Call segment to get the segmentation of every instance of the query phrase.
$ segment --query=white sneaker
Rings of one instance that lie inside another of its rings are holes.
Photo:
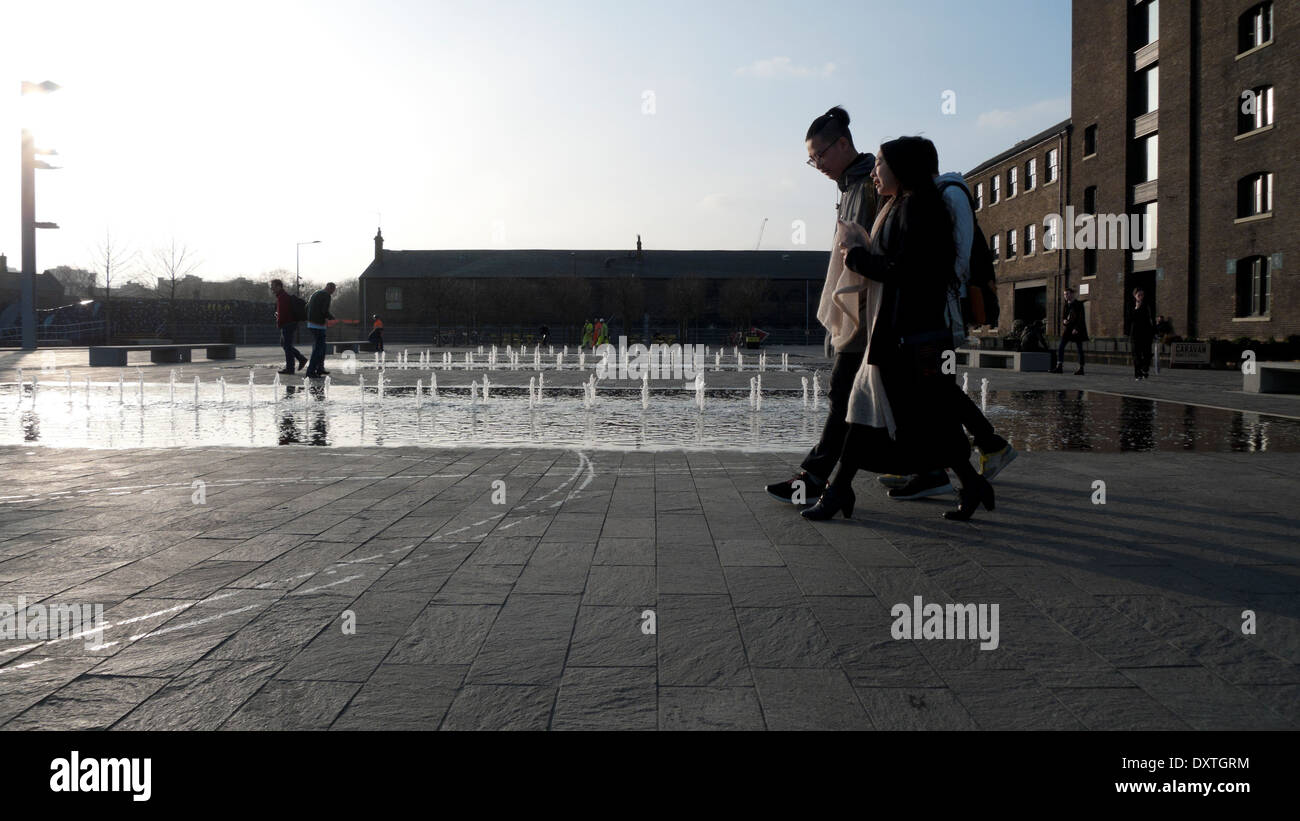
[[[1006,447],[991,454],[980,453],[980,461],[981,475],[987,480],[991,480],[995,477],[1018,456],[1018,453],[1009,442]]]

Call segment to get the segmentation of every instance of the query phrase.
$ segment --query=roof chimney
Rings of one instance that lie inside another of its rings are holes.
[[[377,233],[374,238],[375,248],[375,255],[374,260],[377,265],[382,265],[383,242],[382,231],[381,229],[377,229]]]

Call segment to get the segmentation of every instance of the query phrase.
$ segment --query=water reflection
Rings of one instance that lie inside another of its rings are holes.
[[[1119,446],[1121,451],[1145,451],[1154,449],[1155,445],[1154,427],[1156,415],[1154,400],[1125,396],[1121,396],[1119,418]]]
[[[697,410],[692,391],[655,393],[648,409],[642,409],[639,393],[604,393],[589,408],[578,395],[553,395],[529,409],[525,392],[494,391],[491,400],[471,403],[466,394],[444,389],[443,396],[417,404],[413,393],[390,388],[383,399],[368,391],[363,406],[356,388],[334,386],[327,397],[321,385],[304,387],[286,385],[278,402],[263,391],[250,406],[244,398],[222,404],[218,390],[172,402],[166,385],[147,385],[144,404],[121,404],[116,389],[93,392],[91,403],[67,403],[58,390],[19,393],[13,386],[0,386],[0,404],[8,403],[8,413],[0,413],[0,444],[40,443],[49,446],[107,447],[266,446],[436,446],[465,444],[609,447],[622,449],[729,448],[759,451],[802,451],[821,428],[827,406],[805,407],[799,394],[768,394],[760,411],[751,407],[747,392],[709,394],[704,412]],[[1186,450],[1227,452],[1300,451],[1300,421],[1079,390],[989,392],[987,414],[998,432],[1022,450],[1116,452]]]

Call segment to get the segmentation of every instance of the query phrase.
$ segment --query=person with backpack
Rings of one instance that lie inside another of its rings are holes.
[[[276,299],[276,319],[282,347],[286,358],[286,367],[278,372],[284,375],[293,375],[295,371],[295,360],[297,368],[302,368],[309,360],[294,346],[293,342],[298,321],[305,320],[306,302],[300,298],[289,294],[285,289],[282,279],[273,279],[270,283],[270,288]]]
[[[589,347],[593,344],[594,336],[594,327],[591,320],[588,318],[585,322],[582,333],[581,342],[581,347],[585,348]]]
[[[373,315],[373,322],[372,331],[367,339],[375,346],[377,354],[384,352],[383,333],[383,323],[378,315]]]
[[[869,338],[864,361],[853,383],[847,416],[850,426],[837,469],[817,504],[802,513],[805,518],[824,521],[841,512],[850,517],[854,503],[852,481],[858,469],[922,475],[950,468],[961,481],[958,508],[943,513],[945,519],[968,520],[980,504],[992,511],[995,505],[993,486],[970,465],[970,447],[954,397],[955,375],[943,372],[944,351],[951,347],[953,331],[947,318],[949,290],[957,286],[952,220],[931,172],[933,146],[922,137],[903,137],[881,144],[873,175],[882,202],[870,234],[869,245],[839,246],[846,267],[867,280],[862,291],[867,308]]]
[[[307,325],[314,338],[313,350],[305,373],[308,378],[318,378],[330,373],[324,369],[324,361],[327,347],[326,342],[327,322],[336,318],[329,312],[331,297],[337,286],[329,281],[324,288],[313,293],[307,304]]]
[[[947,209],[953,225],[955,287],[948,290],[946,317],[952,336],[953,350],[964,344],[965,313],[960,306],[971,304],[969,294],[972,277],[972,260],[981,271],[975,289],[982,291],[993,281],[992,265],[982,233],[978,229],[973,200],[963,176],[956,173],[939,174],[937,150],[928,138],[921,145],[929,165],[930,173]],[[974,439],[980,454],[980,473],[990,481],[1017,457],[1018,453],[1005,438],[999,436],[980,408],[954,381],[951,385],[952,401],[965,428]],[[894,500],[913,500],[952,492],[953,488],[945,470],[936,470],[927,474],[905,477],[889,474],[879,476],[878,481],[890,489],[887,495]],[[980,296],[976,301],[982,306],[997,304],[995,294],[990,300]],[[971,252],[978,243],[983,245],[983,254]]]
[[[1082,302],[1076,299],[1074,289],[1068,286],[1063,292],[1065,303],[1062,309],[1061,335],[1058,345],[1055,367],[1050,372],[1059,374],[1063,372],[1064,357],[1066,348],[1069,343],[1075,344],[1078,356],[1078,365],[1073,375],[1084,375],[1085,363],[1084,343],[1089,339],[1087,331],[1084,307]]]
[[[824,346],[832,364],[828,396],[830,408],[819,440],[808,452],[795,475],[786,481],[766,485],[766,491],[780,501],[807,505],[823,493],[841,455],[850,426],[847,417],[850,393],[866,352],[869,331],[862,277],[846,270],[837,252],[833,250],[816,316],[826,331]],[[839,191],[836,237],[842,237],[847,228],[868,232],[877,215],[877,193],[871,178],[877,158],[856,149],[849,127],[850,115],[837,105],[815,119],[806,132],[807,164],[835,182]]]

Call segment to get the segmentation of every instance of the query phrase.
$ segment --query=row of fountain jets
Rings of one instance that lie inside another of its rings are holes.
[[[529,378],[528,405],[530,409],[541,403],[545,386],[545,374],[539,372],[538,376]],[[470,382],[470,400],[472,405],[479,401],[480,391],[483,402],[489,400],[491,385],[488,375],[484,373],[481,383],[477,380]],[[763,397],[762,378],[761,374],[750,378],[749,406],[755,410],[761,410]],[[597,397],[597,379],[593,373],[582,385],[584,407],[591,408]],[[705,382],[703,372],[698,372],[693,383],[696,406],[703,412],[705,403]],[[812,407],[819,407],[822,390],[819,372],[814,372],[812,383]],[[649,374],[642,374],[641,403],[643,409],[648,409],[650,393]],[[250,368],[248,382],[248,406],[253,406],[255,398],[255,370]],[[137,385],[138,405],[144,407],[144,374],[137,368]],[[176,404],[176,372],[173,368],[169,373],[169,398],[172,405]],[[382,372],[377,375],[376,393],[380,403],[385,400],[386,383]],[[437,373],[431,369],[428,396],[435,401],[438,397]],[[416,381],[415,404],[421,406],[425,396],[423,378]],[[118,404],[125,403],[125,384],[123,372],[118,373]],[[801,376],[803,407],[809,406],[809,379]],[[981,407],[987,409],[988,378],[981,378]],[[274,400],[279,403],[281,392],[280,376],[277,372],[272,383]],[[332,380],[327,374],[319,394],[323,400],[328,400]],[[220,392],[220,404],[225,405],[227,384],[223,376],[216,379]],[[360,402],[364,407],[366,382],[364,374],[359,374],[358,379]],[[193,405],[199,405],[200,377],[193,378]],[[67,398],[71,401],[73,388],[71,372],[65,369]],[[20,401],[25,384],[23,371],[20,367],[17,371]],[[89,405],[92,383],[89,376],[85,381],[85,402]],[[969,373],[962,372],[962,392],[969,392]],[[32,376],[31,396],[34,405],[38,387],[37,378]],[[300,390],[304,403],[308,400],[309,390]]]
[[[457,363],[451,352],[444,352],[438,357],[430,350],[418,351],[415,367],[419,369],[432,369],[451,370],[458,367],[468,370],[483,365],[489,370],[495,370],[500,366],[510,370],[520,370],[527,352],[525,348],[515,350],[508,344],[502,352],[494,345],[487,349],[480,345],[477,355],[485,358],[481,364],[476,361],[474,352],[464,352],[462,363]],[[374,353],[373,367],[380,370],[390,367],[394,369],[408,369],[412,367],[408,350],[404,350],[389,361],[386,352]],[[563,370],[569,354],[568,346],[564,346],[558,354],[551,345],[547,358],[553,361],[555,370]],[[694,358],[694,370],[703,371],[708,357],[708,347],[703,345]],[[767,352],[760,352],[753,361],[750,369],[765,372],[768,368]],[[533,346],[531,370],[541,371],[544,367],[540,346]],[[732,357],[736,371],[745,371],[745,356],[738,347],[733,347]],[[578,349],[576,370],[587,370],[587,349]],[[717,350],[714,354],[714,371],[723,371],[722,352]],[[789,372],[789,353],[780,353],[780,371]],[[674,361],[681,361],[681,350],[677,349]],[[499,353],[504,353],[504,359],[499,357]]]

